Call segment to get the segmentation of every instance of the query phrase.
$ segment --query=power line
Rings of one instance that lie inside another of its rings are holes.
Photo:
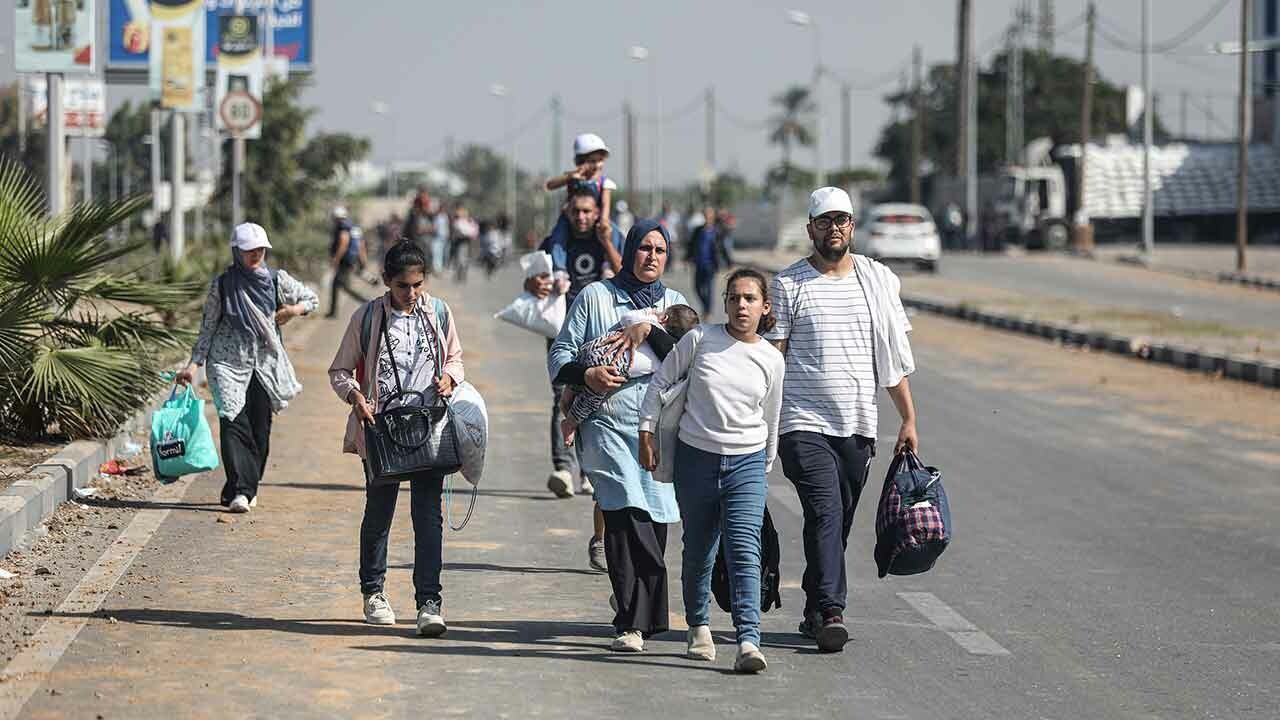
[[[1209,9],[1207,13],[1168,41],[1150,44],[1151,52],[1159,54],[1167,54],[1185,44],[1202,31],[1221,13],[1232,0],[1220,0],[1217,4]],[[1111,30],[1105,29],[1102,25],[1110,24],[1110,20],[1098,16],[1101,21],[1098,29],[1099,35],[1118,49],[1139,53],[1143,52],[1142,45],[1122,36],[1126,32],[1118,25],[1113,25]]]
[[[754,132],[765,130],[769,125],[769,120],[757,121],[746,120],[741,116],[728,110],[716,97],[715,102],[715,108],[718,116],[722,118],[737,129],[741,131]]]

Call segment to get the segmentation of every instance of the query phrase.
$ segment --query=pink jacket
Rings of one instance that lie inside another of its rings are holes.
[[[373,406],[378,407],[376,373],[373,362],[363,362],[367,358],[375,358],[381,342],[381,323],[376,315],[370,326],[369,347],[360,347],[361,328],[366,309],[386,314],[390,306],[389,293],[362,306],[353,313],[328,372],[331,386],[340,399],[350,404],[352,391],[359,390]],[[443,371],[453,379],[455,385],[464,382],[463,351],[452,311],[446,303],[449,331],[444,335],[445,357]],[[363,432],[353,406],[350,413],[343,442],[343,452],[358,454],[362,459],[366,457]],[[422,295],[415,311],[421,314],[435,332],[439,332],[430,296]],[[357,370],[363,363],[365,367],[362,378],[357,379]]]

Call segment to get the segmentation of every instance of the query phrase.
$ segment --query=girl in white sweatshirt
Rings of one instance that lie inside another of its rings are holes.
[[[725,296],[726,325],[700,325],[680,340],[651,381],[641,409],[640,463],[652,472],[662,462],[674,463],[674,484],[683,526],[682,580],[686,619],[689,626],[687,655],[692,659],[713,660],[716,652],[709,628],[710,581],[717,548],[723,532],[732,598],[732,615],[739,647],[734,670],[751,673],[763,671],[767,665],[760,649],[761,554],[760,535],[767,491],[767,475],[775,455],[785,360],[780,352],[760,336],[773,326],[767,281],[759,272],[743,269],[730,275]],[[659,457],[653,437],[665,390],[687,376],[688,382],[684,413],[681,417],[674,457]]]

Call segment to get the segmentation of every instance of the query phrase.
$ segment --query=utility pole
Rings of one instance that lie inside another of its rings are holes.
[[[1040,0],[1039,21],[1039,49],[1044,52],[1049,53],[1053,52],[1054,42],[1054,28],[1055,22],[1053,0]]]
[[[633,196],[638,198],[638,189],[636,169],[636,154],[635,119],[630,103],[624,101],[623,109],[624,125],[624,139],[626,156],[625,171],[627,179],[627,193],[637,193]]]
[[[1094,77],[1094,38],[1096,19],[1096,10],[1094,2],[1090,0],[1086,13],[1086,43],[1083,73],[1083,94],[1081,110],[1080,151],[1076,181],[1077,212],[1075,218],[1074,245],[1077,252],[1091,253],[1094,246],[1093,231],[1085,200],[1088,147],[1091,135],[1092,109]]]
[[[1028,15],[1024,8],[1020,7],[1015,10],[1015,18],[1009,32],[1006,80],[1006,163],[1020,166],[1024,143],[1023,96],[1023,34],[1028,21]]]
[[[843,169],[847,171],[852,168],[851,134],[852,126],[852,91],[849,83],[843,83],[841,87],[842,115],[842,159]]]
[[[47,139],[46,159],[47,169],[47,204],[50,215],[57,215],[63,212],[67,206],[66,190],[64,182],[64,169],[66,158],[63,89],[64,77],[59,73],[48,73],[46,77]]]
[[[232,164],[231,173],[232,195],[232,226],[244,223],[242,189],[242,179],[244,167],[246,145],[246,140],[238,135],[232,139]],[[244,15],[245,0],[235,0],[234,11],[236,15]],[[264,74],[269,76],[271,57],[266,55]],[[268,31],[267,37],[271,36]]]
[[[966,221],[966,244],[970,244],[976,235],[978,198],[977,188],[976,147],[976,70],[973,55],[973,27],[972,0],[959,0],[959,60],[957,64],[960,78],[960,101],[957,108],[959,119],[957,139],[957,173],[963,180]]]
[[[176,262],[180,260],[185,248],[185,218],[182,203],[185,175],[185,117],[183,113],[175,110],[171,118],[171,147],[170,154],[171,170],[171,208],[169,234],[171,259]]]
[[[554,175],[560,172],[563,166],[562,159],[562,103],[558,94],[553,94],[550,103],[552,121],[550,147],[550,166],[549,174]],[[556,220],[557,208],[554,202],[547,203],[548,211],[548,226],[554,225]]]
[[[1150,0],[1142,0],[1142,77],[1144,106],[1143,121],[1143,204],[1142,231],[1143,253],[1147,260],[1151,259],[1154,248],[1154,214],[1151,175],[1151,148],[1153,140],[1153,113],[1151,71],[1151,54],[1150,41],[1151,31]]]
[[[1187,127],[1187,116],[1188,94],[1184,89],[1180,94],[1180,139],[1185,142],[1187,139],[1188,128]]]
[[[708,87],[705,94],[705,142],[706,162],[707,170],[714,174],[716,169],[715,124],[715,99],[713,87]]]
[[[1239,105],[1238,114],[1239,120],[1238,151],[1236,243],[1236,271],[1242,273],[1247,270],[1246,251],[1248,236],[1248,147],[1251,130],[1251,88],[1249,80],[1249,17],[1251,9],[1249,0],[1241,0],[1239,82]]]
[[[17,120],[18,134],[18,154],[20,163],[25,161],[27,126],[27,85],[25,76],[19,75],[17,79],[17,110],[18,116]]]
[[[967,155],[966,140],[968,135],[967,128],[968,86],[969,33],[970,23],[970,0],[958,0],[957,29],[957,55],[955,64],[957,93],[956,106],[957,128],[955,146],[956,155],[954,165],[957,178],[962,179],[967,176]]]
[[[922,196],[920,178],[920,169],[923,139],[923,104],[922,79],[922,55],[920,46],[916,44],[913,50],[913,75],[912,98],[913,111],[911,145],[910,202],[914,204],[921,204]]]

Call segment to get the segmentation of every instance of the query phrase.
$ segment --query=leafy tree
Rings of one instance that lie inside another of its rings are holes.
[[[108,435],[163,384],[158,373],[160,348],[178,349],[190,341],[191,333],[172,330],[161,321],[161,314],[180,307],[202,291],[202,284],[144,282],[135,270],[114,270],[141,248],[142,244],[113,245],[105,239],[106,232],[151,202],[145,194],[114,203],[79,204],[56,218],[44,215],[44,197],[18,163],[0,159],[0,435],[35,438],[56,434],[73,438]]]
[[[465,182],[466,189],[452,202],[466,206],[474,217],[493,218],[506,210],[507,158],[488,146],[471,143],[465,147],[445,166]],[[517,223],[515,230],[516,244],[530,230],[542,237],[551,230],[545,226],[547,212],[543,209],[549,198],[539,180],[517,166],[515,172]],[[558,193],[550,198],[553,203],[564,196]]]
[[[306,126],[316,110],[301,106],[300,96],[304,86],[300,79],[272,84],[266,91],[263,100],[262,136],[258,139],[246,142],[245,164],[242,179],[242,200],[245,216],[273,231],[284,230],[305,219],[314,210],[334,181],[337,171],[366,156],[370,149],[369,139],[344,133],[323,133],[307,139]],[[225,142],[223,172],[217,195],[228,209],[231,195],[232,142]]]
[[[712,181],[708,193],[708,199],[712,204],[722,207],[732,207],[745,200],[753,193],[745,177],[738,173],[730,171],[718,174]]]
[[[1083,63],[1078,60],[1041,51],[1025,51],[1023,61],[1025,107],[1024,112],[1024,138],[1050,137],[1057,145],[1079,142],[1080,104],[1082,95]],[[921,164],[947,176],[955,173],[956,124],[956,73],[953,65],[941,64],[930,68],[923,85],[924,129]],[[1006,53],[994,59],[989,69],[978,73],[977,120],[977,163],[980,174],[994,172],[1005,160],[1006,115],[1005,108],[1009,59]],[[891,94],[884,100],[901,111],[902,119],[883,127],[875,154],[890,164],[889,180],[901,194],[905,192],[910,176],[911,125],[914,115],[910,91]],[[1095,71],[1094,96],[1091,135],[1097,139],[1109,133],[1125,133],[1125,89],[1106,81]],[[1157,127],[1157,137],[1166,135],[1163,127]]]
[[[789,178],[791,171],[791,151],[793,143],[807,147],[813,143],[814,135],[812,124],[815,104],[810,96],[810,89],[804,86],[795,85],[774,96],[772,103],[778,108],[778,112],[770,121],[771,128],[769,138],[770,143],[782,147],[781,175],[785,179]]]
[[[20,145],[18,115],[18,98],[19,84],[15,82],[6,87],[0,88],[0,157],[11,159],[27,169],[35,177],[43,183],[47,174],[45,168],[46,136],[43,131],[32,127],[32,123],[28,123],[25,152],[19,153]]]

